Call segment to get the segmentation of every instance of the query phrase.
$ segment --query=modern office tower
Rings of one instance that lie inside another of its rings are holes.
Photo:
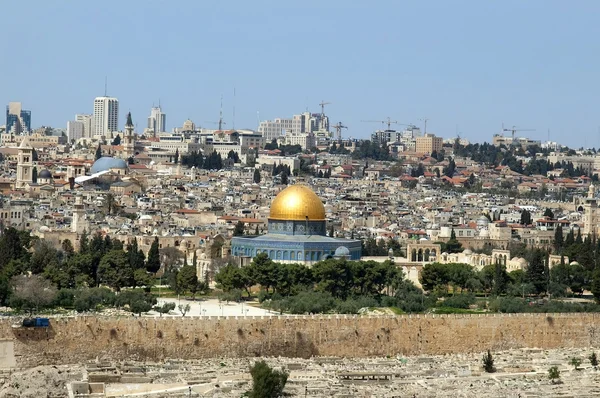
[[[107,135],[111,132],[118,131],[118,121],[119,103],[117,98],[109,97],[97,97],[94,101],[94,109],[92,127],[92,135]]]
[[[92,124],[93,116],[89,114],[76,114],[75,117],[75,121],[83,123],[83,133],[82,137],[85,138],[91,138],[93,134],[92,133]]]
[[[10,102],[6,110],[6,132],[14,134],[20,134],[31,131],[31,112],[26,110],[22,110],[22,104],[19,102]]]
[[[148,124],[147,128],[155,133],[161,133],[166,131],[166,114],[161,111],[161,106],[151,108],[151,114],[148,118]]]
[[[421,153],[430,154],[434,152],[440,152],[442,148],[443,142],[443,137],[437,137],[433,134],[427,133],[422,137],[416,137],[416,152]]]
[[[68,121],[67,124],[67,136],[69,141],[76,140],[77,140],[84,137],[84,123],[79,121]]]

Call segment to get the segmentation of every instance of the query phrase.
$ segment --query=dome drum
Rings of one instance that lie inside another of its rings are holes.
[[[268,226],[268,232],[273,234],[294,235],[320,235],[322,236],[326,234],[326,225],[325,221],[307,221],[285,220],[279,220],[269,219]]]

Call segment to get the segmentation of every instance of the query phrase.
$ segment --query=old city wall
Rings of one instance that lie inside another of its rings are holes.
[[[76,317],[51,319],[51,327],[47,329],[33,329],[13,328],[10,320],[0,321],[0,354],[0,368],[10,361],[10,355],[13,350],[18,367],[27,367],[42,364],[56,364],[77,363],[89,360],[161,360],[167,358],[192,359],[215,357],[283,356],[292,357],[333,356],[354,357],[459,353],[529,347],[550,348],[594,346],[600,333],[600,314],[515,314],[511,315],[427,315],[372,317],[348,316],[254,317],[201,318],[197,317],[173,318],[138,318]]]

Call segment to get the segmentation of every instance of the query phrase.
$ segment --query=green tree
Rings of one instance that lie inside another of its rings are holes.
[[[248,273],[251,279],[260,285],[268,292],[270,288],[274,286],[276,282],[276,264],[270,259],[266,253],[261,253],[256,255],[251,263],[248,267]]]
[[[557,366],[552,366],[548,371],[548,377],[550,380],[552,384],[556,384],[560,382],[560,372]]]
[[[455,232],[453,228],[452,228],[451,232],[451,236],[449,240],[445,243],[445,250],[449,253],[458,253],[462,251],[462,244],[457,240]]]
[[[117,146],[121,144],[121,138],[119,134],[117,134],[117,136],[113,139],[112,144],[113,146]]]
[[[592,352],[592,353],[588,358],[590,362],[590,363],[593,367],[597,367],[598,365],[598,361],[597,356],[595,352]]]
[[[191,266],[183,266],[179,271],[177,278],[177,283],[183,291],[188,291],[192,295],[192,299],[194,299],[197,292],[203,289],[203,283],[199,281],[196,273],[196,269]]]
[[[222,289],[226,292],[236,289],[245,290],[250,297],[250,289],[254,284],[254,282],[250,276],[247,268],[241,268],[232,264],[228,264],[221,268],[215,276],[215,282],[219,284]]]
[[[486,354],[484,354],[482,361],[484,370],[488,373],[493,373],[497,370],[496,369],[494,365],[494,361],[491,353],[489,349]]]
[[[355,276],[353,270],[353,263],[344,259],[330,259],[313,264],[313,272],[317,285],[318,290],[330,293],[334,297],[344,300],[353,292]]]
[[[563,247],[564,243],[563,230],[561,225],[558,225],[555,231],[554,238],[554,249],[556,253],[560,253]]]
[[[134,271],[129,264],[127,253],[121,250],[111,250],[102,257],[98,267],[98,274],[99,282],[112,288],[118,292],[124,287],[133,286],[135,282],[134,279]]]
[[[532,223],[532,218],[531,214],[528,210],[524,209],[521,213],[520,222],[521,225],[531,225]]]
[[[261,181],[261,175],[259,170],[255,168],[253,178],[253,182],[257,184],[259,184]]]
[[[95,159],[97,160],[101,158],[102,156],[102,151],[101,144],[99,143],[95,153]]]
[[[257,362],[250,368],[250,372],[253,381],[251,390],[248,395],[249,398],[276,398],[284,396],[284,392],[283,391],[287,382],[288,374],[284,371],[273,370],[266,362],[261,360]]]
[[[242,221],[238,221],[235,226],[235,228],[233,232],[233,236],[240,236],[244,235],[245,231],[245,226],[243,222]]]
[[[180,156],[179,151],[177,147],[174,157],[174,162],[172,163],[177,164],[179,163],[179,160]]]
[[[148,257],[147,261],[146,266],[147,271],[154,274],[160,270],[161,265],[159,247],[159,240],[156,236],[153,242],[148,253]]]
[[[526,270],[526,281],[534,286],[536,293],[539,294],[546,291],[548,281],[546,273],[547,270],[545,265],[546,257],[546,253],[541,249],[534,249],[530,252],[529,259],[529,264]]]
[[[581,365],[582,361],[580,358],[572,357],[574,358],[571,358],[569,363],[574,367],[574,370],[580,370],[577,368]]]
[[[32,170],[32,181],[33,183],[37,183],[38,177],[38,171],[36,166],[34,166]]]
[[[171,311],[175,310],[176,306],[177,305],[173,302],[167,303],[166,302],[161,305],[157,305],[153,307],[153,311],[154,310],[160,314],[160,317],[162,317],[162,314],[167,314]]]

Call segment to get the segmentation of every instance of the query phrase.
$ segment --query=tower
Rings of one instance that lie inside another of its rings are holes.
[[[118,130],[118,119],[119,103],[117,98],[107,97],[97,97],[94,101],[94,109],[92,125],[93,135],[108,135],[108,133]]]
[[[135,135],[133,131],[134,127],[131,116],[130,111],[127,115],[127,119],[125,127],[125,134],[123,138],[123,147],[124,157],[127,159],[134,156],[135,139]]]
[[[593,184],[590,184],[588,191],[588,195],[585,200],[584,209],[584,229],[581,235],[590,236],[594,235],[598,236],[598,202],[595,196],[595,188]]]
[[[18,149],[17,176],[15,187],[17,189],[23,189],[27,187],[27,185],[32,183],[33,171],[33,149],[30,145],[28,136],[24,136],[22,141]]]
[[[162,112],[160,105],[157,107],[153,107],[151,110],[151,114],[148,118],[148,129],[153,131],[155,137],[157,133],[161,133],[166,131],[166,114]]]
[[[85,229],[85,225],[84,221],[85,215],[85,211],[83,201],[81,196],[76,196],[75,201],[72,219],[71,231],[75,233],[82,233]]]

